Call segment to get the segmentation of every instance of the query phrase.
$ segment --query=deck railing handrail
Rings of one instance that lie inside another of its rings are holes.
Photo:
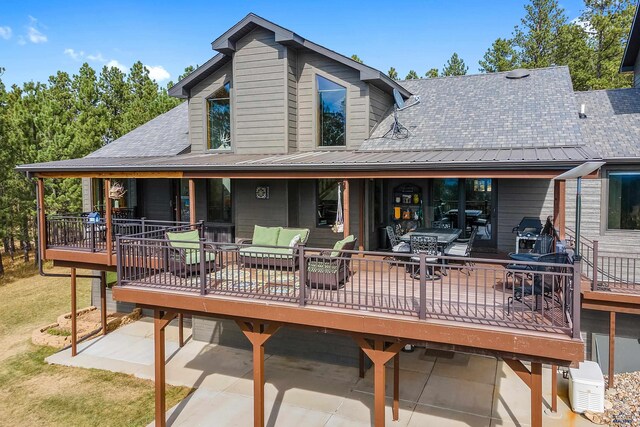
[[[322,306],[414,317],[418,319],[436,318],[566,334],[579,339],[579,298],[576,309],[575,277],[580,277],[580,263],[524,262],[450,256],[437,256],[354,250],[341,250],[337,254],[331,249],[302,246],[288,247],[235,243],[168,239],[164,236],[131,235],[116,237],[118,286],[139,286],[198,293],[202,295],[220,295],[246,298],[267,299],[304,306]]]
[[[607,250],[602,249],[598,240],[591,240],[580,235],[580,253],[582,257],[582,275],[590,281],[592,291],[602,291],[607,292],[612,291],[622,293],[631,293],[635,294],[640,293],[640,254]],[[575,239],[575,233],[572,229],[566,228],[567,234]]]

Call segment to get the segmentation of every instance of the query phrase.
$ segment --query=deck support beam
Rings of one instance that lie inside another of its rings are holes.
[[[37,201],[38,213],[37,211],[38,219],[38,233],[39,231],[38,241],[39,245],[38,246],[40,259],[44,263],[47,243],[46,230],[45,199],[44,201],[45,194],[44,181],[42,178],[38,178],[37,183]]]
[[[608,388],[614,388],[615,362],[615,346],[616,324],[616,312],[612,310],[609,314],[609,336],[608,375]]]
[[[258,322],[236,321],[239,327],[252,344],[253,350],[254,412],[254,427],[264,427],[265,420],[264,413],[264,345],[277,331],[282,326],[278,323],[266,323]]]
[[[529,388],[531,392],[531,427],[542,427],[542,364],[539,362],[531,362],[531,370],[527,369],[521,361],[513,359],[505,359],[503,360]]]
[[[397,421],[399,418],[399,372],[400,358],[400,354],[398,351],[393,357],[393,405],[392,407],[393,421]]]
[[[165,372],[166,355],[165,354],[165,328],[176,316],[176,312],[166,312],[156,309],[154,312],[154,350],[155,356],[154,360],[155,370],[155,427],[166,427],[166,395]]]
[[[343,182],[343,222],[344,220],[343,229],[344,237],[350,236],[350,189],[349,180],[345,179]]]
[[[71,312],[70,316],[71,324],[71,354],[74,358],[77,354],[77,300],[76,302],[77,294],[76,290],[77,286],[77,279],[76,268],[71,268],[71,272],[70,276],[71,282]]]
[[[562,240],[564,240],[566,236],[566,181],[562,180],[554,180],[554,226],[558,232],[558,237]]]
[[[112,200],[110,197],[111,179],[104,179],[105,203],[105,210],[106,232],[106,254],[107,252],[108,265],[113,265],[112,258],[112,241],[113,237],[112,232],[113,232],[112,215]]]
[[[551,365],[551,413],[557,413],[557,399],[558,395],[557,388],[557,373],[558,369],[557,365]]]
[[[181,349],[184,345],[184,316],[183,312],[178,314],[179,340],[179,346]]]
[[[374,365],[374,423],[375,427],[385,427],[385,409],[386,369],[385,364],[395,357],[404,345],[403,341],[390,343],[381,338],[371,339],[367,339],[362,336],[354,336],[354,338],[364,353],[370,358]],[[396,365],[399,369],[399,363],[394,363],[394,389],[393,419],[397,421],[396,398],[395,389],[400,387],[395,382],[399,382],[399,370],[396,376]]]
[[[106,285],[107,287],[106,278],[106,272],[101,270],[100,275],[100,299],[101,321],[102,335],[107,335],[107,312],[106,291]]]
[[[194,225],[197,221],[196,214],[196,191],[195,180],[192,178],[190,178],[188,183],[189,199],[189,216],[190,214],[189,222]]]

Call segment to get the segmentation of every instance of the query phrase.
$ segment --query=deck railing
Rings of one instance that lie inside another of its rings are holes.
[[[51,248],[95,252],[102,252],[106,250],[107,230],[107,224],[104,218],[93,220],[86,216],[80,215],[52,215],[46,217],[46,238],[47,248]],[[203,227],[202,223],[191,225],[187,222],[149,220],[145,218],[113,218],[111,235],[114,242],[117,235],[137,235],[143,233],[157,233],[152,235],[156,237],[164,237],[164,232],[169,229],[186,226]]]
[[[616,252],[601,248],[599,241],[586,238],[581,235],[580,242],[580,253],[582,257],[582,275],[589,280],[593,291],[611,292],[635,294],[640,294],[640,254]],[[569,235],[575,242],[575,235],[573,230],[567,229]]]
[[[579,264],[522,262],[516,263],[501,260],[419,255],[401,255],[377,252],[347,251],[332,254],[332,250],[306,247],[286,248],[212,242],[202,239],[198,242],[180,242],[140,235],[117,237],[118,286],[137,286],[195,293],[205,296],[224,296],[275,301],[303,306],[315,306],[424,319],[437,319],[530,330],[560,333],[579,338],[579,293],[573,292],[574,284],[580,276]]]

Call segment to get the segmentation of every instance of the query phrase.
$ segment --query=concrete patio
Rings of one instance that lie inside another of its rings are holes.
[[[388,367],[387,384],[387,426],[513,426],[528,425],[530,418],[530,394],[528,388],[504,363],[488,357],[417,350],[412,353],[401,353],[400,390],[400,419],[396,423],[391,420],[391,404],[392,370]],[[265,366],[265,418],[268,426],[369,426],[373,417],[373,376],[370,370],[363,380],[358,377],[357,368],[325,364],[313,361],[266,355]],[[168,426],[252,426],[252,354],[248,351],[188,340],[183,349],[178,348],[178,328],[172,325],[167,328],[167,356],[166,379],[168,384],[192,387],[196,389],[190,396],[168,411]],[[71,366],[102,369],[130,374],[140,378],[153,380],[153,323],[146,318],[108,334],[80,344],[78,357],[71,358],[69,349],[48,357],[49,363]],[[567,398],[567,381],[559,377],[559,412],[551,415],[546,408],[543,422],[545,426],[592,425],[587,419],[570,411]],[[547,367],[543,372],[544,401],[548,408],[550,399],[550,371]]]

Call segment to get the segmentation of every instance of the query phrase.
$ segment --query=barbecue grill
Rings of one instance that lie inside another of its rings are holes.
[[[516,253],[529,252],[533,249],[537,238],[541,233],[543,226],[541,220],[537,217],[523,217],[518,226],[513,228],[512,232],[516,234]]]

